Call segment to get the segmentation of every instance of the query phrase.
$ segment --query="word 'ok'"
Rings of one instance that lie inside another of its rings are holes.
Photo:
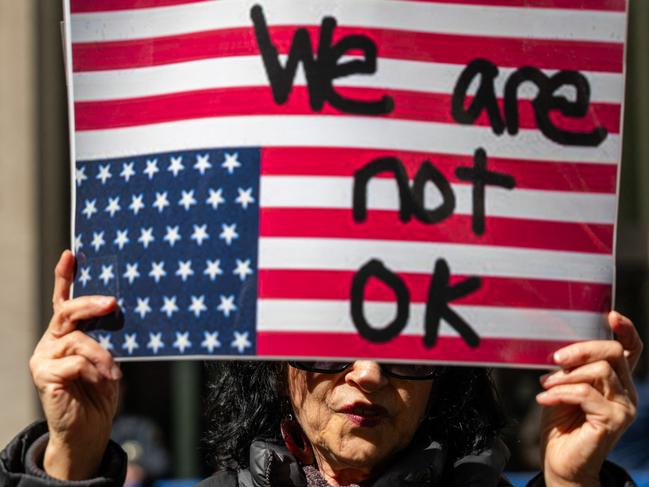
[[[386,343],[401,333],[408,323],[410,311],[410,292],[402,278],[390,270],[378,259],[371,259],[354,274],[351,291],[351,314],[353,322],[360,335],[367,340],[376,343]],[[449,285],[450,269],[445,259],[438,259],[435,264],[429,287],[426,304],[424,326],[424,343],[426,347],[433,347],[437,340],[442,319],[456,330],[463,340],[472,348],[479,346],[480,338],[467,322],[449,306],[450,302],[476,292],[482,285],[479,277],[473,276],[453,285]],[[397,307],[395,319],[383,327],[376,327],[369,323],[364,313],[365,289],[371,277],[377,279],[393,291]]]

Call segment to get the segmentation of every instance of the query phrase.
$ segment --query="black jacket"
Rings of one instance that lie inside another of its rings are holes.
[[[399,456],[385,472],[372,483],[370,487],[422,487],[429,485],[448,487],[506,487],[511,485],[502,473],[509,455],[506,447],[500,440],[496,440],[491,447],[478,455],[468,456],[452,463],[448,462],[443,446],[436,442],[417,448],[409,449]],[[120,487],[124,482],[127,459],[122,449],[115,442],[110,442],[96,478],[77,482],[64,482],[51,478],[43,471],[42,462],[47,440],[47,427],[45,423],[35,423],[20,433],[0,454],[0,487],[54,487],[66,485],[82,487]],[[239,472],[220,472],[200,483],[200,487],[306,487],[306,481],[301,468],[295,459],[284,446],[263,440],[255,440],[250,448],[250,468]],[[607,462],[602,470],[601,479],[602,487],[635,487],[635,483],[623,469]],[[541,474],[529,483],[527,487],[544,487]]]

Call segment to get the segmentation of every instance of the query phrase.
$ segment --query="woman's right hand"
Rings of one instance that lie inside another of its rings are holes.
[[[44,458],[44,469],[50,476],[63,480],[82,480],[91,478],[97,474],[110,437],[112,422],[117,406],[121,372],[109,352],[105,350],[93,339],[77,329],[77,323],[81,320],[102,316],[114,311],[117,305],[115,298],[102,296],[85,296],[69,300],[69,292],[73,279],[74,257],[70,251],[64,251],[56,267],[53,300],[53,315],[47,330],[39,342],[30,360],[30,370],[40,398],[49,428],[49,439]]]

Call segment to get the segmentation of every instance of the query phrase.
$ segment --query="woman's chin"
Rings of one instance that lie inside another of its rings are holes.
[[[366,434],[362,435],[347,434],[343,439],[343,441],[337,450],[336,455],[340,462],[351,467],[361,468],[365,470],[372,470],[374,466],[382,462],[392,453],[393,449],[385,440],[385,437],[381,438],[381,435]]]

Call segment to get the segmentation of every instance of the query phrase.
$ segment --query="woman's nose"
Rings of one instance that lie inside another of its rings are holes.
[[[353,383],[362,390],[367,393],[372,393],[384,387],[388,384],[389,380],[383,372],[379,364],[373,361],[355,361],[346,373],[345,380],[349,383]]]

